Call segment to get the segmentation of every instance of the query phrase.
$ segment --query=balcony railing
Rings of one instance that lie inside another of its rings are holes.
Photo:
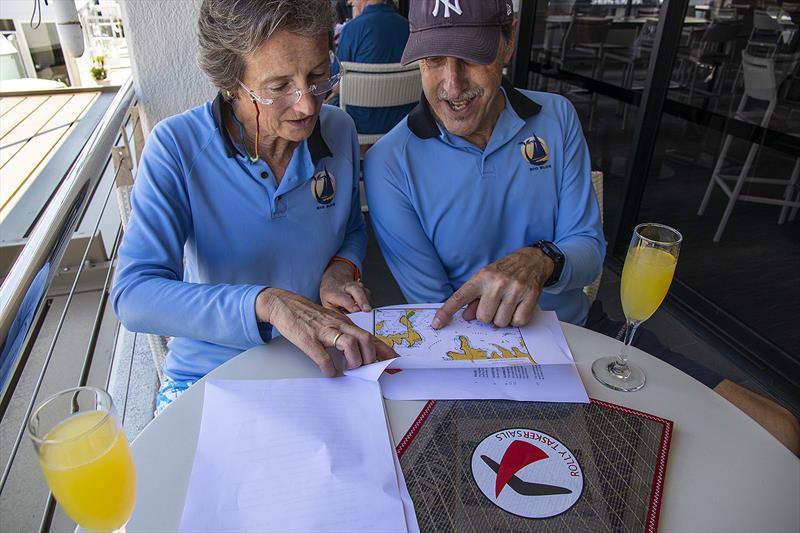
[[[114,196],[118,177],[137,165],[133,154],[141,151],[142,137],[132,133],[140,130],[132,81],[130,77],[121,87],[97,126],[75,159],[57,191],[42,213],[25,246],[0,287],[0,457],[3,461],[0,482],[0,512],[3,531],[44,531],[70,529],[75,525],[59,513],[38,469],[32,447],[27,441],[25,425],[34,405],[57,390],[89,384],[107,389],[115,371],[114,357],[120,327],[108,303],[117,248],[122,234]],[[101,224],[107,227],[110,215],[117,225],[110,242],[109,262],[93,262],[91,250],[97,248]],[[79,225],[93,228],[79,261],[64,255]],[[118,415],[125,411],[125,401],[115,398]],[[84,319],[77,321],[71,315],[80,305]]]

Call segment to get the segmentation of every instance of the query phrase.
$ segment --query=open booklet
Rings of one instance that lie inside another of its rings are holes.
[[[347,375],[379,381],[385,398],[392,399],[507,399],[533,401],[588,402],[588,397],[575,366],[575,362],[554,311],[537,310],[530,323],[522,327],[499,328],[476,321],[466,321],[458,312],[448,325],[438,330],[431,327],[433,316],[441,304],[415,304],[380,308],[368,313],[356,313],[349,315],[355,324],[372,333],[396,351],[400,357],[346,371]],[[391,374],[383,373],[386,369],[402,370]]]

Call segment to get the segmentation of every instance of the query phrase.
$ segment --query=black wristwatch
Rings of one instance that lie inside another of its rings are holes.
[[[552,242],[541,240],[531,245],[531,247],[538,248],[548,257],[554,262],[555,267],[550,277],[544,285],[546,287],[550,286],[558,282],[560,278],[563,269],[565,258],[562,252]]]

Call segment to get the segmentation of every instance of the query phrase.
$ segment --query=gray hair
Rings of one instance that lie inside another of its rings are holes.
[[[334,16],[330,0],[203,0],[198,21],[199,65],[215,87],[225,95],[235,92],[245,69],[245,58],[257,49],[278,30],[285,30],[299,35],[312,36],[326,34],[332,39]]]

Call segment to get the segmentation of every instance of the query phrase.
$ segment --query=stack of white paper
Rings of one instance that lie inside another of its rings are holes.
[[[204,408],[198,444],[180,527],[180,531],[418,531],[413,509],[389,434],[378,383],[345,377],[336,379],[305,379],[250,381],[210,381],[205,384]]]

